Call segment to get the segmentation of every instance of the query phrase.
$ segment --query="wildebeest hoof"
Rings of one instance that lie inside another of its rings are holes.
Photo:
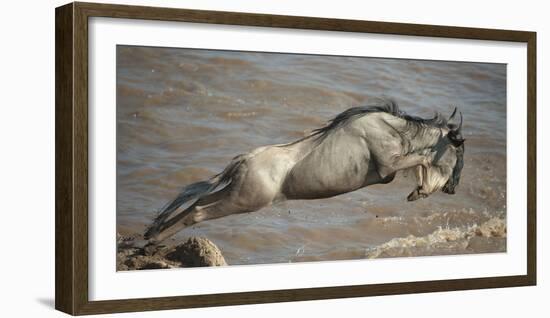
[[[408,201],[414,201],[423,198],[427,198],[425,197],[429,196],[420,189],[416,189],[410,193],[407,198]]]
[[[152,256],[156,254],[162,247],[162,246],[153,243],[149,243],[143,247],[143,252],[145,256]]]

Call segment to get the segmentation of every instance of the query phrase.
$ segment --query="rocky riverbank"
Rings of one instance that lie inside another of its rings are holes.
[[[159,248],[153,251],[147,248],[139,247],[135,246],[135,241],[131,238],[125,238],[119,235],[118,239],[117,262],[117,271],[137,270],[148,269],[159,269],[189,267],[216,266],[226,266],[227,263],[218,247],[212,242],[206,238],[200,237],[191,237],[183,243],[167,248]]]

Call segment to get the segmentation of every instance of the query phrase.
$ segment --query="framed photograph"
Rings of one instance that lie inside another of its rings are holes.
[[[56,9],[56,309],[75,315],[291,301],[536,285],[536,36],[534,32],[319,18],[84,3],[71,3]]]

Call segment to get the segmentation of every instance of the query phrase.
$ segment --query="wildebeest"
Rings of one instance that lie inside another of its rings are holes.
[[[462,124],[462,113],[457,124],[456,108],[447,120],[437,113],[433,118],[425,119],[403,113],[394,101],[384,99],[368,106],[350,108],[330,120],[326,126],[315,130],[308,136],[290,143],[260,147],[248,153],[236,156],[223,171],[207,180],[185,186],[176,198],[163,207],[143,236],[154,246],[187,226],[203,221],[240,213],[253,212],[278,201],[327,198],[359,189],[369,185],[391,183],[397,171],[414,168],[417,184],[416,188],[407,196],[409,201],[424,198],[439,190],[452,195],[459,182],[463,165],[464,139],[461,132]]]

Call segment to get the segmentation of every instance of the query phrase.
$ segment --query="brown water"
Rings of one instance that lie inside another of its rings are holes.
[[[429,118],[437,110],[447,116],[456,105],[464,114],[465,165],[456,195],[437,193],[424,200],[406,202],[415,182],[403,172],[390,185],[376,185],[329,199],[306,201],[291,201],[264,208],[258,212],[230,216],[197,224],[178,233],[171,242],[178,242],[190,236],[205,236],[219,246],[229,264],[249,264],[384,257],[455,254],[506,251],[506,65],[490,64],[244,52],[119,46],[117,52],[117,230],[125,235],[140,235],[156,212],[185,185],[205,179],[222,170],[231,158],[259,146],[288,142],[298,139],[349,107],[365,105],[369,98],[384,96],[394,98],[407,113]]]

